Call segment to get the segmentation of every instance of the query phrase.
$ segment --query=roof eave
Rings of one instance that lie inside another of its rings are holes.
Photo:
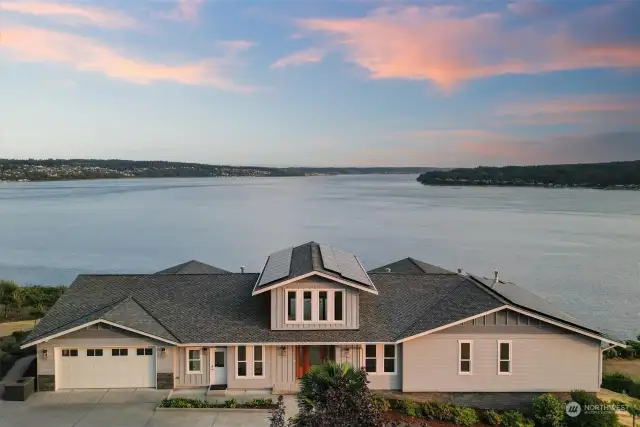
[[[361,284],[339,278],[317,271],[313,271],[305,274],[263,286],[257,289],[255,287],[251,295],[254,296],[291,283],[313,276],[317,276],[351,287],[376,295],[378,295],[378,291],[371,282],[371,289]]]

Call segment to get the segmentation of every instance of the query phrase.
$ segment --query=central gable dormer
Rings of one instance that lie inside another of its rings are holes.
[[[274,253],[269,256],[253,290],[253,295],[270,291],[271,309],[271,328],[275,330],[298,329],[357,329],[359,325],[359,297],[361,292],[367,292],[377,295],[378,291],[356,256],[336,248],[314,242],[310,242],[299,246],[287,248]]]

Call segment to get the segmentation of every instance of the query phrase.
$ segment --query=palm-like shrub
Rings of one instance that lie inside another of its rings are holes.
[[[373,395],[368,388],[367,374],[363,369],[355,370],[351,365],[343,364],[329,363],[313,367],[301,380],[300,391],[297,396],[299,411],[298,415],[291,420],[290,426],[295,427],[378,427],[382,424],[380,417],[381,413]]]
[[[298,403],[303,403],[312,407],[318,404],[326,402],[326,394],[329,389],[335,388],[339,380],[341,385],[346,387],[347,391],[352,393],[365,387],[368,382],[366,378],[366,374],[362,375],[361,371],[355,370],[350,364],[329,362],[324,364],[314,366],[301,378],[300,385],[300,390],[297,396]]]

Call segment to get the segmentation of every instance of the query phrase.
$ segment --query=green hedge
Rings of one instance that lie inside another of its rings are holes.
[[[435,401],[428,401],[424,403],[416,402],[406,398],[398,402],[393,406],[405,415],[429,420],[433,420],[451,422],[461,426],[470,426],[479,423],[479,418],[475,410],[471,408],[459,405],[448,403],[443,403]]]
[[[235,408],[239,407],[244,408],[255,408],[266,407],[270,408],[274,407],[273,401],[271,398],[265,399],[254,399],[253,401],[242,404],[238,404],[234,398],[227,400],[222,404],[213,403],[198,399],[180,398],[166,398],[161,401],[159,407],[164,408]]]
[[[603,375],[602,383],[602,387],[609,390],[620,393],[623,393],[635,398],[640,398],[640,379],[637,378],[625,373],[619,372],[611,372]]]

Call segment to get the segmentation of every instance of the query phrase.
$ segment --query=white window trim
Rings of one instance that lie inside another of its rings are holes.
[[[380,376],[398,375],[398,344],[371,344],[366,344],[362,345],[361,358],[361,366],[365,369],[366,358],[366,345],[375,345],[376,351],[376,372],[367,372],[367,375]],[[384,345],[394,345],[394,372],[384,372]]]
[[[257,346],[253,345],[251,349],[252,353],[251,352],[252,360],[252,365],[251,363],[252,368],[253,378],[264,378],[265,376],[266,369],[265,358],[265,346]],[[255,376],[255,363],[257,362],[261,362],[262,364],[262,375],[257,376],[256,374]],[[259,360],[255,360],[255,348],[257,347],[261,347],[261,359]]]
[[[265,356],[266,346],[262,345],[243,345],[246,349],[246,359],[241,362],[246,362],[246,370],[247,376],[238,376],[238,347],[241,347],[237,345],[235,347],[235,379],[241,380],[246,379],[258,379],[265,378],[266,368],[266,358]],[[254,371],[255,367],[254,362],[254,347],[257,346],[262,347],[262,353],[263,375],[258,376],[254,375]]]
[[[458,375],[473,375],[473,340],[458,340]],[[468,359],[462,359],[462,344],[470,344],[469,358],[468,360],[470,364],[470,372],[465,372],[461,370],[461,365],[463,360],[464,361]]]
[[[511,340],[497,340],[497,371],[498,375],[512,375],[513,369],[513,345]],[[508,360],[509,364],[509,372],[501,372],[500,367],[500,362],[505,360],[501,359],[500,348],[501,344],[509,344],[509,356]]]
[[[344,290],[330,289],[295,289],[297,290],[286,289],[284,293],[284,312],[285,324],[346,324],[346,293]],[[327,320],[319,320],[319,292],[327,292]],[[289,320],[288,315],[288,296],[289,292],[296,292],[296,320]],[[342,292],[343,296],[342,301],[342,315],[343,319],[336,321],[335,318],[334,301],[336,292]],[[311,292],[311,320],[304,320],[304,292]]]
[[[185,373],[188,374],[202,374],[203,372],[203,349],[199,347],[189,347],[185,348],[185,364],[186,362]],[[196,350],[199,352],[200,370],[194,371],[190,370],[189,363],[192,360],[197,360],[195,359],[191,359],[189,353],[189,351],[193,351]]]
[[[291,290],[285,289],[285,301],[284,305],[285,307],[285,323],[298,323],[298,319],[300,315],[299,312],[299,296],[297,290]],[[288,300],[289,293],[295,294],[295,320],[289,320],[289,298]]]

